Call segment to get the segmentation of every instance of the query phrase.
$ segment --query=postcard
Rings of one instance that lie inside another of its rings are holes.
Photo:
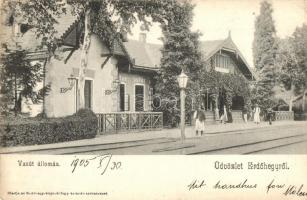
[[[208,199],[212,200],[229,199],[307,199],[307,97],[306,43],[307,39],[306,0],[138,0],[117,1],[113,0],[41,0],[2,0],[1,5],[0,52],[1,56],[0,101],[0,200],[31,199],[158,199]]]

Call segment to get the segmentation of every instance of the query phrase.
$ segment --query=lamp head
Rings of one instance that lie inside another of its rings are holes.
[[[68,82],[70,87],[73,87],[75,78],[71,73],[70,77],[68,77]]]
[[[187,85],[188,80],[188,76],[183,72],[183,69],[181,73],[177,78],[179,85],[179,86],[181,89],[185,89]]]

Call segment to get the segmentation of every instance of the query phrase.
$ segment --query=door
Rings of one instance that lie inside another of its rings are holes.
[[[92,80],[85,80],[84,91],[84,96],[85,108],[90,109],[92,109]]]
[[[144,111],[144,86],[142,85],[136,85],[135,88],[135,111]]]

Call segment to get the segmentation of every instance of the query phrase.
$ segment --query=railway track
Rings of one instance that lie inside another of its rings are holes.
[[[282,147],[299,144],[307,141],[307,134],[305,133],[305,129],[295,130],[295,133],[290,130],[283,131],[278,127],[272,127],[268,128],[262,128],[261,131],[249,129],[250,130],[241,130],[224,132],[217,134],[209,134],[201,138],[188,138],[183,145],[178,138],[168,138],[164,137],[152,139],[145,139],[134,141],[128,141],[99,144],[92,144],[85,146],[84,145],[76,146],[57,147],[46,149],[36,149],[24,151],[7,152],[2,152],[2,154],[15,153],[42,154],[62,155],[79,154],[91,154],[108,153],[120,155],[128,154],[129,155],[140,154],[145,155],[160,154],[164,155],[181,154],[190,155],[213,154],[251,154],[268,151],[272,149],[277,150]]]
[[[200,150],[192,151],[187,153],[187,155],[211,154],[251,154],[259,152],[277,148],[296,144],[305,142],[307,141],[306,134],[295,134],[297,135],[286,136],[269,139],[259,140],[247,143],[237,144],[233,145],[229,145],[219,148],[211,149],[202,151]]]
[[[18,153],[27,154],[43,154],[62,155],[77,154],[82,153],[93,152],[104,151],[121,149],[137,147],[155,144],[160,144],[176,142],[177,140],[178,139],[166,138],[158,138],[154,139],[149,139],[133,141],[128,141],[112,143],[100,144],[93,144],[85,146],[84,145],[76,146],[71,146],[55,148],[51,148],[23,151],[17,151],[6,153],[1,153],[4,154]]]

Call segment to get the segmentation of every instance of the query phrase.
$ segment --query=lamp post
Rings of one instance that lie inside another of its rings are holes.
[[[187,85],[188,77],[183,71],[181,73],[177,78],[179,84],[180,92],[180,102],[181,120],[181,137],[182,143],[185,138],[185,90]]]

